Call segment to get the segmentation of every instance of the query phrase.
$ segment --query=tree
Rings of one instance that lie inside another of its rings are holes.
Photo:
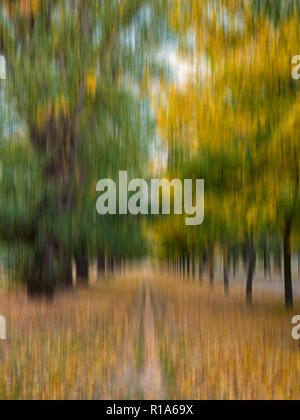
[[[170,13],[170,23],[180,36],[188,32],[194,35],[194,47],[184,46],[182,53],[192,62],[202,60],[201,72],[188,82],[184,89],[173,86],[165,92],[168,98],[167,105],[160,106],[157,113],[162,135],[167,139],[170,153],[178,159],[182,167],[192,167],[190,173],[203,177],[203,173],[207,176],[206,189],[212,192],[212,201],[222,209],[223,213],[229,208],[229,223],[222,224],[221,235],[214,234],[214,239],[219,240],[227,230],[232,238],[225,240],[236,243],[241,235],[249,244],[249,263],[247,287],[247,301],[252,302],[252,283],[255,261],[255,239],[268,228],[272,233],[280,230],[284,240],[286,305],[289,309],[293,305],[291,270],[291,245],[292,231],[295,224],[299,199],[299,152],[298,127],[296,117],[298,106],[298,83],[291,79],[291,60],[295,53],[295,45],[299,45],[299,1],[272,2],[225,0],[212,5],[209,1],[198,2],[191,0],[183,3],[176,0],[174,9]]]
[[[142,104],[137,97],[134,101],[133,86],[145,80],[145,73],[151,71],[151,58],[146,62],[144,55],[138,55],[130,43],[135,43],[136,47],[144,43],[144,51],[156,42],[155,37],[150,35],[148,29],[160,23],[158,16],[162,7],[160,2],[149,0],[114,0],[107,2],[98,0],[70,2],[66,1],[39,0],[29,1],[19,0],[15,2],[4,1],[0,13],[0,48],[8,62],[7,96],[16,103],[18,113],[24,126],[23,135],[31,152],[39,174],[35,180],[38,184],[35,200],[29,203],[29,197],[24,197],[22,218],[15,210],[11,216],[10,239],[30,250],[29,255],[22,262],[22,269],[30,294],[52,293],[56,284],[65,285],[72,283],[72,257],[76,259],[79,277],[87,278],[88,260],[106,246],[107,236],[102,235],[102,224],[95,221],[95,182],[102,176],[116,176],[115,169],[130,164],[133,171],[135,162],[146,160],[148,148],[143,148],[140,139],[145,131],[138,119]],[[7,206],[3,201],[1,226],[6,227]],[[27,176],[30,170],[29,165],[23,173]],[[151,11],[149,20],[148,7]]]

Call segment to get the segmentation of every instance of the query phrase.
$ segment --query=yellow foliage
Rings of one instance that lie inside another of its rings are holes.
[[[36,16],[38,13],[40,9],[42,4],[42,0],[18,0],[14,1],[10,0],[5,0],[4,2],[4,6],[7,7],[9,12],[11,16],[18,14],[25,18],[28,18],[32,16]]]
[[[92,72],[86,76],[85,83],[86,89],[88,94],[93,98],[96,96],[97,84],[97,76],[95,72]]]

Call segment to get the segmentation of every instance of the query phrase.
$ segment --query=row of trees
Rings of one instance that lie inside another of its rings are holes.
[[[76,261],[77,277],[87,281],[89,260],[98,258],[98,268],[103,267],[104,259],[108,261],[137,257],[145,254],[145,243],[140,222],[137,218],[124,217],[101,217],[96,215],[96,185],[99,178],[116,178],[120,169],[138,177],[147,164],[149,147],[154,131],[154,123],[151,119],[149,105],[141,96],[147,75],[161,73],[153,58],[153,51],[165,29],[164,1],[156,0],[75,0],[19,0],[14,2],[2,0],[0,14],[0,53],[4,55],[7,63],[7,80],[0,86],[5,97],[1,109],[5,127],[2,131],[0,141],[1,180],[0,233],[1,246],[9,250],[10,262],[20,278],[25,279],[30,294],[53,293],[55,287],[72,285],[72,259]]]
[[[198,259],[200,273],[206,262],[213,282],[215,249],[222,249],[225,291],[229,288],[229,258],[235,264],[240,254],[247,263],[247,302],[252,303],[252,286],[257,254],[262,248],[267,268],[271,250],[279,267],[283,250],[286,306],[291,309],[293,302],[291,259],[292,248],[298,248],[299,226],[299,83],[291,78],[291,58],[297,54],[300,2],[296,0],[222,0],[218,2],[191,0],[77,0],[72,2],[65,0],[3,0],[0,12],[0,54],[5,56],[7,64],[7,80],[1,82],[1,124],[0,235],[1,247],[6,246],[12,266],[26,282],[30,293],[53,293],[55,287],[72,285],[72,260],[76,261],[78,278],[87,280],[89,261],[96,259],[101,270],[104,262],[145,255],[145,239],[141,219],[128,216],[99,217],[96,213],[96,183],[101,178],[115,178],[120,170],[127,170],[134,177],[146,177],[145,168],[149,168],[149,146],[157,134],[147,98],[149,87],[154,87],[153,102],[161,137],[167,141],[169,178],[205,178],[206,222],[199,228],[186,227],[180,217],[155,219],[151,225],[166,257],[193,268]],[[156,57],[160,47],[166,44],[170,31],[177,40],[183,60],[197,70],[185,85],[167,83]]]
[[[293,247],[298,248],[299,226],[299,166],[300,162],[299,83],[292,79],[292,57],[296,55],[299,43],[300,1],[254,1],[224,0],[217,2],[190,0],[184,2],[175,0],[170,15],[170,21],[181,38],[187,38],[182,54],[187,61],[199,63],[199,69],[185,86],[168,86],[164,94],[164,100],[157,103],[157,120],[163,137],[168,140],[169,156],[168,170],[171,177],[204,178],[206,182],[206,218],[202,228],[187,230],[182,222],[166,223],[160,229],[165,229],[163,239],[165,254],[181,256],[190,255],[192,260],[200,255],[200,268],[207,257],[210,262],[210,277],[213,278],[213,260],[216,247],[222,249],[223,257],[225,291],[228,292],[228,255],[235,257],[236,249],[241,249],[248,259],[247,286],[247,302],[252,303],[252,287],[257,252],[263,243],[264,248],[272,246],[279,266],[281,249],[284,255],[285,300],[287,309],[293,307],[291,256]]]

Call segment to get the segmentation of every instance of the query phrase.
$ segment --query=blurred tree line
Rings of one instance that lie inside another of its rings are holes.
[[[124,259],[142,256],[148,253],[142,220],[138,217],[120,216],[97,217],[96,212],[96,183],[101,178],[116,178],[120,170],[127,170],[130,176],[147,177],[150,147],[158,129],[168,152],[167,177],[204,178],[206,183],[205,202],[205,223],[199,228],[187,228],[180,216],[152,220],[155,243],[172,268],[196,275],[196,266],[201,279],[206,266],[212,286],[214,282],[217,251],[222,253],[225,294],[229,292],[231,265],[235,274],[240,259],[245,264],[247,283],[247,303],[252,304],[253,279],[258,256],[263,257],[265,274],[270,272],[272,255],[278,272],[284,270],[286,307],[293,307],[291,255],[299,249],[299,83],[291,78],[291,58],[298,54],[300,0],[294,0],[201,0],[18,0],[14,2],[3,0],[0,12],[0,50],[7,62],[7,80],[1,81],[0,132],[0,152],[1,170],[0,237],[2,246],[6,245],[14,271],[26,282],[30,294],[53,293],[56,286],[67,287],[72,284],[72,261],[76,262],[77,280],[87,283],[90,260],[97,259],[99,271]],[[185,83],[179,84],[167,78],[157,57],[161,47],[165,46],[170,34],[177,43],[180,57],[191,71]],[[148,94],[152,89],[156,123],[151,117]]]
[[[247,303],[252,304],[253,279],[258,255],[263,257],[265,274],[270,271],[271,253],[274,258],[277,271],[281,271],[282,254],[284,265],[285,299],[287,308],[293,308],[292,270],[291,259],[293,251],[299,251],[299,191],[300,125],[298,117],[299,107],[299,82],[292,79],[292,57],[296,55],[300,44],[299,32],[300,2],[296,0],[249,1],[223,0],[218,2],[190,0],[184,2],[175,0],[169,14],[171,25],[183,41],[181,55],[189,64],[198,63],[196,74],[183,86],[167,86],[163,94],[167,101],[156,101],[157,119],[162,137],[167,139],[169,154],[168,170],[171,176],[181,176],[185,178],[204,178],[206,182],[206,219],[200,229],[186,229],[180,220],[164,223],[158,229],[165,232],[162,238],[164,254],[171,258],[171,264],[183,272],[195,272],[195,261],[202,279],[203,266],[207,266],[211,284],[213,285],[216,250],[220,250],[222,255],[225,294],[229,291],[229,262],[233,264],[234,273],[239,259],[243,258],[247,272]]]
[[[166,18],[163,12],[165,2],[149,0],[61,0],[18,0],[14,2],[2,0],[0,14],[0,53],[6,57],[8,78],[0,87],[6,100],[2,104],[2,118],[6,125],[1,133],[1,179],[0,234],[2,245],[6,244],[13,267],[26,282],[30,294],[52,294],[56,286],[69,287],[72,283],[72,260],[76,261],[77,279],[83,283],[88,280],[89,261],[97,257],[99,270],[103,270],[105,262],[110,266],[124,258],[136,258],[145,254],[146,248],[139,219],[122,216],[101,218],[96,215],[96,182],[102,178],[117,178],[119,170],[126,170],[137,177],[147,165],[149,144],[155,129],[147,99],[141,96],[147,73],[159,74],[160,68],[152,59],[152,52],[163,34]],[[13,122],[9,130],[9,119]]]

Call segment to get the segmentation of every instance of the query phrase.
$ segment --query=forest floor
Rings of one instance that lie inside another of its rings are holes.
[[[252,308],[245,307],[245,291],[237,282],[232,286],[229,298],[224,297],[221,283],[217,282],[213,290],[207,284],[179,279],[161,272],[146,269],[118,278],[106,278],[92,283],[89,289],[75,289],[72,293],[57,295],[53,302],[28,300],[23,291],[0,291],[0,313],[6,317],[8,340],[0,342],[0,399],[289,399],[300,399],[300,342],[293,341],[291,334],[292,326],[291,322],[292,314],[285,313],[282,296],[261,287],[254,295],[254,304]],[[300,306],[298,301],[294,312],[300,314]]]

